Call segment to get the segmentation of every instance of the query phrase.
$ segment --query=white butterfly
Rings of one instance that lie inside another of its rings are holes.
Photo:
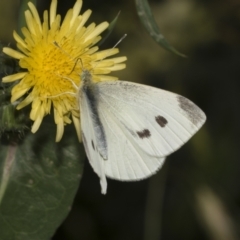
[[[87,156],[94,170],[100,178],[101,191],[104,195],[107,190],[107,185],[106,176],[115,179],[125,181],[133,181],[143,179],[148,177],[155,173],[162,165],[166,157],[178,149],[192,137],[200,128],[204,124],[206,117],[202,110],[189,100],[179,95],[167,91],[144,85],[123,81],[108,81],[93,83],[91,74],[88,70],[84,70],[81,75],[81,84],[78,95],[80,108],[81,120],[82,137]]]

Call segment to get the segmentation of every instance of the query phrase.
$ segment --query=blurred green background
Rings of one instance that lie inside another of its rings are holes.
[[[117,25],[112,34],[100,49],[110,48],[127,32],[127,38],[119,44],[120,54],[128,57],[127,68],[116,75],[121,79],[136,82],[143,83],[175,92],[190,99],[200,107],[207,114],[207,122],[199,132],[185,145],[180,150],[168,157],[164,166],[158,173],[149,179],[143,181],[130,183],[108,180],[108,191],[106,197],[100,194],[99,180],[86,160],[84,174],[70,214],[57,231],[52,240],[135,240],[235,240],[240,239],[240,93],[240,1],[234,0],[149,0],[156,20],[163,34],[176,49],[189,57],[181,58],[164,50],[156,44],[146,32],[137,15],[134,0],[83,0],[83,10],[92,9],[93,13],[88,23],[94,22],[111,21],[121,11]],[[14,44],[12,37],[12,32],[16,27],[17,14],[19,5],[16,0],[9,1],[1,0],[0,15],[5,20],[0,21],[0,38],[2,42]],[[64,15],[68,9],[72,7],[76,0],[59,0],[58,12]],[[37,2],[41,16],[44,9],[49,9],[50,0],[42,0]]]

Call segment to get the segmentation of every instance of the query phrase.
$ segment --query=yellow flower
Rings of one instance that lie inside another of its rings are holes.
[[[80,140],[80,120],[78,104],[78,99],[72,93],[78,94],[73,82],[79,86],[81,81],[80,76],[81,72],[85,69],[91,71],[92,75],[94,81],[98,81],[113,80],[118,78],[104,75],[125,68],[124,62],[126,57],[105,58],[118,53],[118,49],[114,48],[102,51],[98,51],[98,47],[94,45],[102,38],[99,36],[109,25],[106,21],[98,25],[93,23],[86,27],[84,26],[92,11],[88,10],[81,15],[79,15],[82,5],[82,0],[77,0],[73,8],[69,10],[61,24],[61,16],[56,14],[57,4],[57,0],[52,0],[49,16],[46,10],[43,15],[43,23],[41,23],[38,13],[34,5],[30,1],[28,5],[30,9],[25,12],[27,27],[22,28],[24,40],[14,31],[13,35],[17,43],[18,51],[12,49],[7,47],[3,49],[3,52],[12,57],[18,59],[20,67],[27,70],[3,78],[3,82],[9,82],[18,81],[12,90],[12,95],[11,102],[15,102],[24,96],[24,100],[17,105],[17,109],[20,109],[31,103],[32,105],[30,117],[34,122],[31,132],[35,133],[39,128],[44,117],[50,113],[52,105],[54,112],[54,118],[57,128],[56,141],[60,141],[64,132],[64,125],[71,123],[71,117],[73,121]]]

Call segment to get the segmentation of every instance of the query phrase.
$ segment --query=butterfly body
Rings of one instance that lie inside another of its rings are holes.
[[[98,111],[98,98],[99,96],[98,91],[98,87],[97,85],[93,83],[91,75],[89,71],[84,70],[81,76],[82,82],[82,84],[80,88],[80,93],[81,99],[86,100],[86,104],[89,112],[89,116],[91,117],[92,123],[96,137],[95,141],[96,147],[98,150],[103,159],[107,159],[107,146],[105,132],[100,119]]]
[[[195,134],[204,123],[206,118],[204,113],[193,103],[189,100],[179,95],[149,86],[123,81],[106,81],[94,83],[90,71],[84,70],[81,75],[82,84],[79,89],[79,103],[80,107],[82,136],[87,156],[94,170],[99,176],[102,189],[102,193],[106,193],[107,185],[106,176],[123,181],[130,181],[143,179],[155,173],[162,165],[167,156],[178,149]]]

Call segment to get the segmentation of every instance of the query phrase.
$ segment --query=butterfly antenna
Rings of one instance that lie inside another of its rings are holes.
[[[124,34],[120,39],[112,48],[113,49],[114,48],[122,42],[127,36],[127,34]]]
[[[75,68],[79,60],[81,62],[82,68],[83,70],[83,63],[81,58],[77,58],[76,60],[71,57],[67,52],[62,49],[56,41],[54,41],[53,43],[58,49],[59,47],[60,52],[61,51],[71,59],[74,63],[74,65],[70,73],[68,74],[71,74]]]
[[[58,43],[55,41],[52,43],[62,52],[66,55],[72,60],[74,61],[74,60],[64,49],[60,47]]]
[[[82,65],[82,70],[83,68],[83,63],[81,58],[79,58],[75,61],[76,60],[72,58],[67,52],[62,49],[56,41],[54,41],[53,44],[61,51],[66,55],[73,61],[75,62],[73,67],[70,73],[71,74],[76,66],[79,59],[81,63]],[[120,39],[109,51],[113,49],[121,43],[127,36],[127,34],[124,34]],[[107,53],[105,56],[100,59],[92,69],[93,70],[107,55]]]

